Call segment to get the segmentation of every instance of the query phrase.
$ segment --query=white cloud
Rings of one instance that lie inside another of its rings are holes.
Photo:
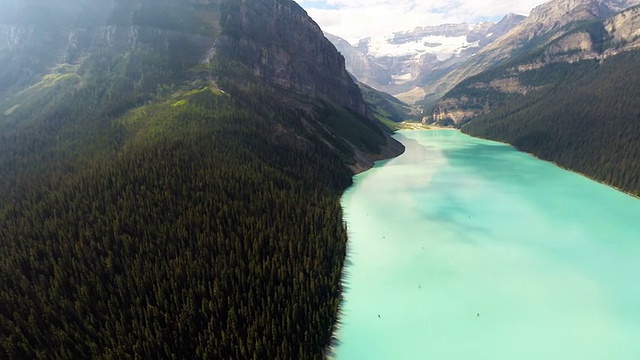
[[[367,36],[376,36],[398,31],[410,30],[418,26],[427,26],[448,23],[475,23],[488,20],[496,21],[510,12],[527,15],[532,8],[544,2],[544,0],[523,0],[518,2],[510,0],[360,0],[296,0],[321,27],[325,31],[344,38],[350,42],[354,42]]]

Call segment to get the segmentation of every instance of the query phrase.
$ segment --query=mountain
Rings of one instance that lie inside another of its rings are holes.
[[[541,5],[532,12],[531,16],[518,27],[448,76],[458,76],[463,72],[473,73],[479,70],[479,75],[468,77],[447,93],[433,109],[429,121],[445,124],[461,125],[470,119],[490,111],[497,99],[490,99],[479,96],[469,96],[472,91],[477,94],[488,88],[488,93],[517,94],[525,95],[537,89],[520,84],[517,77],[522,73],[556,63],[574,63],[583,60],[604,60],[619,53],[636,49],[638,45],[635,30],[637,23],[637,11],[636,7],[612,16],[617,6],[594,0],[570,1],[558,0]],[[557,11],[565,12],[566,16],[559,16]],[[483,73],[480,69],[489,69]],[[543,19],[549,19],[546,23]]]
[[[333,35],[326,34],[328,38],[345,57],[347,68],[358,80],[376,89],[390,93],[408,101],[415,100],[424,96],[421,87],[442,77],[479,51],[493,42],[523,20],[523,16],[509,14],[496,24],[487,22],[474,25],[464,24],[447,24],[436,26],[419,27],[411,31],[394,33],[385,37],[361,39],[357,46],[353,46],[345,40]]]
[[[351,182],[351,174],[371,166],[373,159],[400,154],[402,147],[381,128],[344,66],[344,60],[304,11],[291,0],[56,0],[0,1],[0,224],[0,351],[8,358],[322,358],[326,353],[338,315],[347,238],[340,205],[340,195]]]
[[[556,24],[554,30],[531,32],[531,26],[524,26],[499,41],[505,44],[521,44],[511,50],[511,58],[494,67],[464,80],[447,93],[431,112],[430,120],[443,125],[461,126],[463,131],[473,135],[507,142],[520,149],[631,193],[640,195],[640,186],[635,175],[639,172],[640,145],[634,139],[640,137],[639,107],[640,87],[637,79],[640,50],[640,5],[615,13],[617,3],[581,1],[577,2],[553,1],[542,6],[532,15],[539,19],[544,17],[540,9],[560,9],[570,14],[581,14],[577,20]],[[566,4],[576,6],[567,11]],[[547,18],[557,19],[548,13]]]
[[[394,130],[398,128],[398,123],[408,120],[413,119],[419,120],[411,106],[386,93],[381,92],[362,83],[359,84],[363,97],[372,110],[375,118],[388,126],[390,130]]]
[[[579,22],[585,22],[603,20],[624,9],[640,3],[636,0],[553,0],[545,3],[534,8],[528,17],[501,37],[493,42],[455,69],[439,79],[426,85],[423,89],[426,94],[431,94],[428,100],[440,97],[457,84],[469,77],[512,60],[514,58],[528,53],[536,48],[541,47],[570,30],[566,27]],[[425,104],[425,108],[429,108],[433,104],[429,101]]]

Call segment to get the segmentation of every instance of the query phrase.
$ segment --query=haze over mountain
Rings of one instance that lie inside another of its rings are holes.
[[[522,46],[529,46],[534,39],[560,29],[563,25],[576,21],[607,17],[638,3],[636,0],[614,0],[589,2],[571,1],[549,2],[534,8],[528,19],[520,15],[508,14],[496,24],[486,22],[474,25],[462,24],[450,24],[427,26],[388,35],[383,37],[363,38],[356,46],[332,34],[326,34],[328,38],[345,57],[347,68],[357,79],[372,87],[391,94],[409,103],[417,102],[427,108],[431,108],[436,100],[462,80],[498,64],[502,61],[511,57],[513,51],[517,51]]]
[[[527,16],[534,7],[544,2],[544,0],[522,0],[517,2],[508,0],[487,0],[483,1],[471,0],[440,1],[400,0],[395,1],[381,0],[296,0],[300,5],[308,11],[310,15],[320,26],[324,31],[338,36],[355,45],[361,39],[369,37],[375,38],[426,26],[434,26],[442,24],[477,24],[483,22],[498,22],[507,14],[513,13]]]
[[[508,14],[497,24],[486,22],[474,25],[464,24],[450,24],[420,27],[410,31],[393,33],[387,36],[361,39],[357,46],[353,46],[345,40],[330,34],[325,35],[345,57],[347,69],[359,80],[375,88],[397,96],[404,100],[412,102],[426,95],[419,89],[430,83],[434,82],[454,69],[462,63],[503,35],[525,18],[519,15]]]
[[[10,359],[45,358],[321,358],[329,345],[338,314],[347,237],[338,197],[351,182],[351,174],[371,167],[373,159],[400,154],[404,148],[383,131],[344,66],[344,60],[305,12],[291,0],[65,0],[0,1],[0,240],[0,352]]]

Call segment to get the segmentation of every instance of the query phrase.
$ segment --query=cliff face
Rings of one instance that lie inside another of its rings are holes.
[[[185,53],[162,54],[176,59],[189,57],[191,62],[196,62],[202,57],[213,43],[212,39],[206,36],[150,27],[111,25],[103,24],[90,28],[54,29],[44,29],[35,25],[26,25],[20,26],[0,24],[0,52],[12,53],[12,57],[3,59],[5,68],[0,72],[14,81],[4,80],[0,86],[0,92],[9,85],[23,86],[41,76],[57,64],[79,65],[85,61],[85,57],[100,51],[123,55],[131,51],[147,46],[152,46],[163,53],[179,49]]]
[[[640,47],[640,6],[636,6],[625,11],[607,20],[604,25],[607,32],[611,37],[612,46],[616,48],[631,48]]]
[[[155,70],[163,72],[166,81],[176,81],[171,76],[185,71],[187,67],[199,63],[213,45],[219,31],[220,3],[215,1],[205,2],[194,1],[181,4],[168,0],[156,2],[145,0],[127,2],[84,0],[62,0],[54,3],[44,2],[36,7],[27,2],[13,3],[0,16],[0,55],[0,90],[0,99],[4,92],[7,97],[26,87],[39,82],[54,69],[54,73],[60,74],[60,69],[73,69],[75,75],[81,76],[88,63],[100,57],[118,58],[135,66],[132,54],[137,54],[154,63]],[[189,19],[188,25],[183,25],[180,19]],[[144,74],[148,80],[153,74]]]
[[[183,4],[167,0],[156,2],[138,0],[131,3],[65,0],[55,4],[44,4],[42,9],[34,9],[24,4],[10,4],[0,16],[0,50],[12,51],[19,49],[34,51],[41,49],[53,55],[48,57],[32,56],[34,63],[30,70],[44,71],[57,63],[79,61],[79,55],[105,46],[131,49],[141,44],[139,39],[165,43],[157,46],[169,50],[173,38],[178,42],[194,43],[197,48],[191,55],[201,61],[206,57],[207,51],[230,60],[242,62],[270,85],[316,98],[327,98],[363,116],[368,116],[368,110],[359,90],[346,71],[344,59],[324,36],[320,29],[297,4],[290,0],[263,1],[259,0],[193,0]],[[220,34],[222,26],[227,30]],[[223,12],[226,18],[219,19]]]
[[[216,43],[216,53],[221,56],[241,61],[257,75],[270,84],[285,90],[298,92],[312,97],[327,98],[363,116],[369,116],[369,112],[357,86],[346,72],[344,59],[324,36],[318,25],[309,18],[306,12],[291,0],[266,1],[262,0],[242,0],[234,2],[224,26],[225,30]]]
[[[525,96],[530,93],[543,88],[544,87],[528,86],[523,84],[516,74],[521,71],[527,71],[532,69],[511,69],[511,72],[501,77],[487,81],[472,81],[462,87],[459,93],[448,96],[441,100],[432,110],[429,117],[424,120],[425,123],[433,123],[443,126],[460,126],[472,119],[490,112],[493,107],[500,105],[507,95],[521,96]]]

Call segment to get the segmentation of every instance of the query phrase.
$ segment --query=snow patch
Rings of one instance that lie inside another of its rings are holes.
[[[387,57],[418,56],[426,53],[436,55],[439,61],[443,61],[452,57],[459,55],[461,51],[472,46],[477,46],[479,42],[470,43],[466,40],[466,36],[453,37],[441,36],[430,36],[418,37],[411,41],[405,41],[402,43],[393,43],[393,37],[382,37],[372,38],[369,43],[369,55],[376,57]]]

